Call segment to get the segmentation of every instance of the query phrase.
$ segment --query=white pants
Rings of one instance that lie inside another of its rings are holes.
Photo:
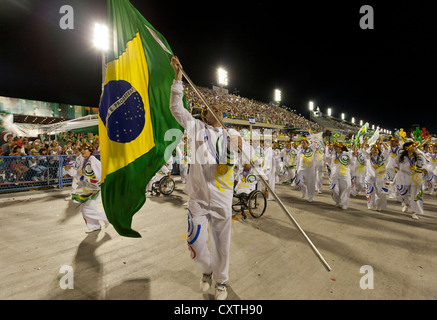
[[[380,179],[372,179],[366,178],[365,181],[366,193],[367,201],[367,205],[369,209],[385,209],[387,205],[387,201],[385,192],[382,189],[385,184],[385,177]]]
[[[230,203],[222,207],[212,207],[193,200],[189,198],[188,205],[188,236],[187,238],[188,248],[196,266],[199,268],[202,273],[208,274],[213,273],[214,280],[218,283],[224,283],[228,280],[229,266],[229,258],[231,234],[232,209]],[[210,233],[211,253],[207,245],[208,233],[208,223],[210,228]]]
[[[100,198],[100,194],[99,197],[95,200],[89,200],[84,203],[83,202],[80,206],[81,212],[87,226],[88,230],[92,231],[93,230],[97,230],[101,228],[99,221],[103,221],[107,222],[108,220],[104,211],[99,210],[97,206],[98,205],[98,201]]]
[[[397,185],[398,191],[402,199],[402,205],[404,206],[408,206],[411,210],[412,212],[416,213],[423,214],[423,199],[422,201],[420,194],[418,197],[419,191],[422,185],[420,184],[410,183],[412,184],[406,185]]]
[[[323,166],[318,165],[318,166],[315,167],[315,189],[318,191],[322,191],[323,181]]]
[[[186,183],[187,182],[188,172],[188,165],[180,165],[180,173],[181,181],[182,183]]]
[[[396,198],[398,202],[401,202],[402,200],[397,190],[396,181],[396,173],[395,173],[393,168],[388,168],[386,174],[386,179],[390,182],[389,191],[390,198],[392,199]]]
[[[332,178],[330,182],[330,188],[332,192],[332,197],[336,205],[341,207],[345,207],[347,208],[350,196],[351,188],[351,180],[350,176],[346,176],[342,178]]]
[[[300,189],[302,193],[302,197],[304,197],[306,193],[307,195],[308,193],[308,200],[312,201],[314,197],[315,193],[315,172],[314,168],[310,169],[304,170],[299,170],[299,171],[296,176],[296,186]]]

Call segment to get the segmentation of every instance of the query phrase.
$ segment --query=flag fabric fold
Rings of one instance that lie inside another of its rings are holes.
[[[360,142],[360,138],[365,134],[367,133],[369,124],[366,122],[359,130],[356,135],[355,138],[354,142],[355,146],[359,146]]]
[[[145,191],[148,182],[166,162],[164,154],[170,155],[183,133],[182,128],[172,115],[169,108],[171,88],[174,77],[174,71],[170,64],[172,52],[166,40],[135,8],[128,0],[108,0],[108,25],[112,39],[107,57],[107,68],[99,109],[99,134],[102,169],[101,188],[102,202],[109,221],[120,235],[131,237],[141,237],[139,233],[131,228],[133,215],[142,207],[146,200]],[[164,138],[169,129],[175,129],[171,138]]]

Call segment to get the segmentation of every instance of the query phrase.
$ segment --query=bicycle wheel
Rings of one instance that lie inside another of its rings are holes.
[[[162,194],[167,195],[171,194],[174,190],[175,188],[175,184],[173,179],[169,177],[165,177],[161,179],[159,183],[159,189]]]
[[[250,213],[252,217],[257,218],[261,217],[264,213],[266,209],[267,205],[267,201],[263,193],[259,190],[255,190],[249,195],[248,202],[249,213]]]

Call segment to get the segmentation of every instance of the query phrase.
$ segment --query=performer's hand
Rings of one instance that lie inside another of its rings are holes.
[[[176,55],[171,58],[171,65],[175,71],[175,80],[182,80],[182,67],[180,62]]]
[[[71,168],[71,166],[70,165],[66,165],[65,168],[65,170],[70,170]]]

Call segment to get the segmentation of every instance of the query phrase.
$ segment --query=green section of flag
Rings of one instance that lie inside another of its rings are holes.
[[[101,184],[102,202],[109,221],[121,236],[140,237],[139,233],[131,228],[133,216],[145,203],[145,188],[152,177],[164,164],[182,136],[183,130],[170,112],[169,105],[172,84],[175,75],[170,63],[172,52],[165,38],[126,0],[108,0],[108,25],[112,40],[108,54],[107,71],[104,88],[99,108],[99,128],[102,169],[102,180]],[[164,137],[171,128],[173,133],[168,137]]]

